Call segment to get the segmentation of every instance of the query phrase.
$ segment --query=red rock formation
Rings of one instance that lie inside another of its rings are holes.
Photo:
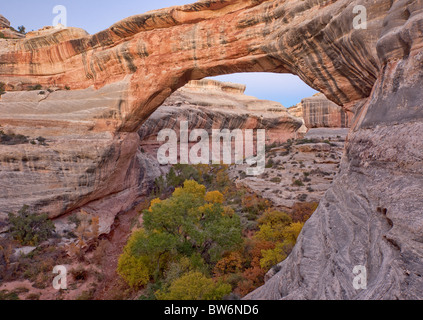
[[[4,16],[0,15],[0,38],[11,39],[17,39],[24,38],[24,35],[11,28],[10,23]]]
[[[21,82],[28,84],[40,83],[44,86],[61,85],[76,89],[86,88],[93,85],[98,89],[106,84],[121,81],[129,76],[128,103],[120,114],[123,122],[122,131],[133,131],[175,90],[190,80],[240,71],[290,72],[299,75],[306,83],[323,92],[336,103],[342,105],[369,95],[378,72],[375,47],[367,44],[374,42],[381,30],[381,21],[389,8],[388,1],[378,1],[373,8],[369,23],[373,27],[365,32],[351,29],[353,4],[349,1],[326,1],[324,5],[313,4],[301,1],[243,1],[239,0],[225,1],[208,0],[189,5],[154,11],[122,20],[106,30],[91,36],[84,36],[73,32],[69,34],[62,31],[9,44],[0,52],[0,73],[2,82],[13,84]],[[356,43],[350,52],[340,57],[338,53],[346,38],[351,38]],[[354,63],[356,56],[365,57],[360,63]]]
[[[7,28],[11,27],[10,26],[10,24],[9,20],[8,20],[2,15],[0,15],[0,29]]]
[[[355,111],[357,115],[346,149],[341,172],[322,202],[317,212],[306,225],[292,254],[281,266],[281,271],[250,298],[303,298],[390,299],[423,297],[421,230],[423,147],[421,138],[423,134],[422,47],[423,1],[355,0],[300,1],[296,0],[207,0],[184,6],[155,11],[122,20],[104,31],[88,37],[68,29],[29,39],[8,41],[0,40],[0,82],[6,82],[9,88],[36,84],[92,90],[119,83],[122,87],[119,102],[106,119],[92,117],[98,112],[89,112],[84,124],[90,124],[88,131],[103,133],[110,139],[97,152],[101,157],[93,158],[92,170],[77,169],[71,173],[79,177],[87,187],[82,195],[75,195],[79,190],[61,194],[67,200],[62,212],[124,193],[131,188],[133,182],[128,181],[139,141],[135,132],[171,93],[191,80],[227,73],[260,71],[296,73],[308,84],[345,109]],[[39,110],[6,116],[10,109],[4,108],[0,120],[16,126],[26,124],[27,128],[48,128],[49,134],[60,142],[59,121],[56,117],[40,119]],[[354,275],[350,272],[356,264],[369,267],[368,290],[357,291],[352,285]],[[367,9],[367,30],[353,28],[355,5],[364,5]],[[68,146],[67,152],[79,157],[83,139],[75,139],[78,143]],[[13,196],[20,192],[20,186],[8,186],[6,195]],[[68,184],[63,177],[55,186],[55,191]],[[61,110],[62,123],[69,125],[71,121],[63,120],[65,110]],[[2,161],[2,167],[15,162]],[[81,125],[73,122],[76,129]],[[14,150],[9,150],[13,159]]]
[[[227,129],[231,130],[238,129],[244,130],[249,129],[266,129],[266,144],[278,143],[300,137],[297,130],[302,126],[302,121],[290,115],[285,107],[277,102],[262,100],[249,96],[244,95],[245,85],[226,83],[206,79],[199,81],[192,81],[182,88],[173,93],[158,110],[154,112],[138,131],[141,141],[141,148],[153,156],[157,156],[157,149],[163,143],[157,142],[157,135],[159,131],[166,128],[175,130],[178,135],[180,121],[188,121],[189,130],[198,129],[205,129],[211,135],[213,129],[223,130]]]
[[[311,97],[303,99],[299,104],[293,107],[289,108],[289,112],[295,116],[303,118],[307,128],[321,128],[325,127],[334,128],[349,128],[353,117],[353,113],[345,110],[341,107],[329,100],[322,94],[319,93]]]

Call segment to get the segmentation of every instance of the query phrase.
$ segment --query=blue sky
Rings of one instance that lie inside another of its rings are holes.
[[[27,31],[36,30],[45,26],[52,25],[54,17],[53,8],[58,5],[65,5],[67,12],[67,25],[82,28],[92,34],[107,28],[116,22],[131,15],[140,14],[150,10],[196,2],[192,0],[163,0],[159,1],[143,0],[64,0],[43,0],[39,1],[29,0],[22,0],[18,1],[2,1],[0,8],[0,13],[8,19],[15,28],[21,25],[25,26]],[[258,97],[257,98],[277,101],[288,107],[300,102],[304,98],[312,95],[317,92],[309,87],[297,77],[292,75],[257,73],[244,73],[215,77],[219,80],[247,84],[246,94]]]

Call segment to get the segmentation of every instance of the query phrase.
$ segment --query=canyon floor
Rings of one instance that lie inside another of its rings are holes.
[[[118,260],[133,229],[142,226],[141,210],[145,209],[149,201],[145,197],[146,202],[141,202],[137,207],[116,216],[108,234],[100,237],[94,246],[93,242],[86,247],[82,258],[69,254],[69,241],[62,239],[50,240],[37,247],[22,247],[17,243],[13,243],[15,253],[11,256],[7,269],[2,271],[6,276],[0,286],[0,295],[1,299],[46,300],[72,300],[109,299],[113,300],[126,299],[137,299],[142,292],[132,290],[116,272]],[[243,187],[272,203],[272,207],[289,212],[299,203],[318,203],[339,171],[339,165],[348,129],[330,128],[310,129],[303,139],[293,139],[283,143],[275,143],[267,147],[266,156],[267,161],[265,173],[256,177],[245,177],[245,165],[231,165],[228,170],[230,178],[234,180],[237,187]],[[57,291],[51,285],[54,276],[50,271],[56,263],[61,263],[71,271],[68,277],[68,289]],[[67,220],[67,228],[76,233],[77,227]],[[63,225],[63,219],[59,219],[59,225]]]

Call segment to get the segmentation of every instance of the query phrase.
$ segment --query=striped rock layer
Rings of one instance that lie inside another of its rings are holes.
[[[239,72],[274,72],[295,74],[335,103],[356,114],[345,150],[341,171],[315,213],[305,226],[291,255],[280,266],[280,270],[261,288],[251,294],[249,298],[277,299],[284,298],[323,299],[334,298],[357,299],[423,298],[423,244],[422,233],[423,143],[421,137],[423,133],[422,83],[423,75],[423,0],[272,0],[205,0],[189,5],[154,11],[128,18],[95,35],[86,35],[78,29],[49,30],[36,37],[19,40],[0,40],[0,82],[6,83],[6,89],[25,88],[39,83],[43,86],[87,90],[93,94],[109,86],[117,96],[117,102],[103,107],[110,110],[98,117],[99,110],[91,106],[89,112],[68,110],[21,110],[19,114],[4,108],[0,115],[0,120],[11,126],[41,130],[55,126],[58,130],[48,132],[58,140],[64,135],[58,128],[75,128],[67,132],[80,134],[68,148],[67,152],[78,157],[87,145],[82,142],[90,134],[107,136],[105,145],[90,149],[92,163],[90,171],[75,168],[72,174],[81,177],[87,189],[76,199],[77,190],[62,195],[68,205],[59,207],[63,211],[122,192],[132,185],[127,174],[139,144],[138,129],[171,93],[188,82],[210,76]],[[358,265],[367,267],[367,289],[355,289],[353,268]],[[366,9],[367,29],[353,28],[358,4]],[[75,117],[83,117],[87,132],[78,121],[67,120],[67,113]],[[64,182],[60,179],[54,187],[61,188]],[[8,189],[11,197],[20,190]],[[56,155],[61,153],[55,149],[51,153]]]

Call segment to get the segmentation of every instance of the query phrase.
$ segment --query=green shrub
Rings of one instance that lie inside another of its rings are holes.
[[[0,83],[0,96],[4,94],[5,92],[5,83],[1,82]],[[1,37],[1,32],[0,34],[0,39]]]
[[[18,26],[18,32],[22,34],[26,34],[26,28],[22,25],[20,26]]]
[[[280,183],[281,182],[281,178],[277,177],[272,178],[270,181],[276,183]]]
[[[10,133],[6,133],[1,130],[0,131],[0,144],[7,145],[11,145],[24,144],[29,143],[28,137],[20,134]]]
[[[160,291],[156,292],[156,297],[160,300],[219,300],[232,291],[231,285],[220,282],[216,282],[197,271],[193,271],[172,282],[172,283],[167,291]]]
[[[267,163],[265,167],[266,168],[272,168],[274,164],[274,162],[272,158],[270,158]]]
[[[30,91],[32,91],[41,90],[42,88],[41,84],[37,84],[33,86],[31,86],[27,89]]]
[[[297,179],[297,181],[296,179],[293,183],[294,186],[304,186],[303,182],[302,181]]]
[[[0,290],[0,300],[20,300],[18,294],[15,292],[10,292],[6,290],[2,290],[1,292]]]
[[[23,245],[37,245],[41,242],[46,240],[53,236],[55,228],[53,222],[49,219],[47,214],[37,214],[28,212],[28,206],[23,206],[16,215],[12,213],[8,213],[8,219],[11,226],[10,228],[10,232],[13,238],[18,241]]]

